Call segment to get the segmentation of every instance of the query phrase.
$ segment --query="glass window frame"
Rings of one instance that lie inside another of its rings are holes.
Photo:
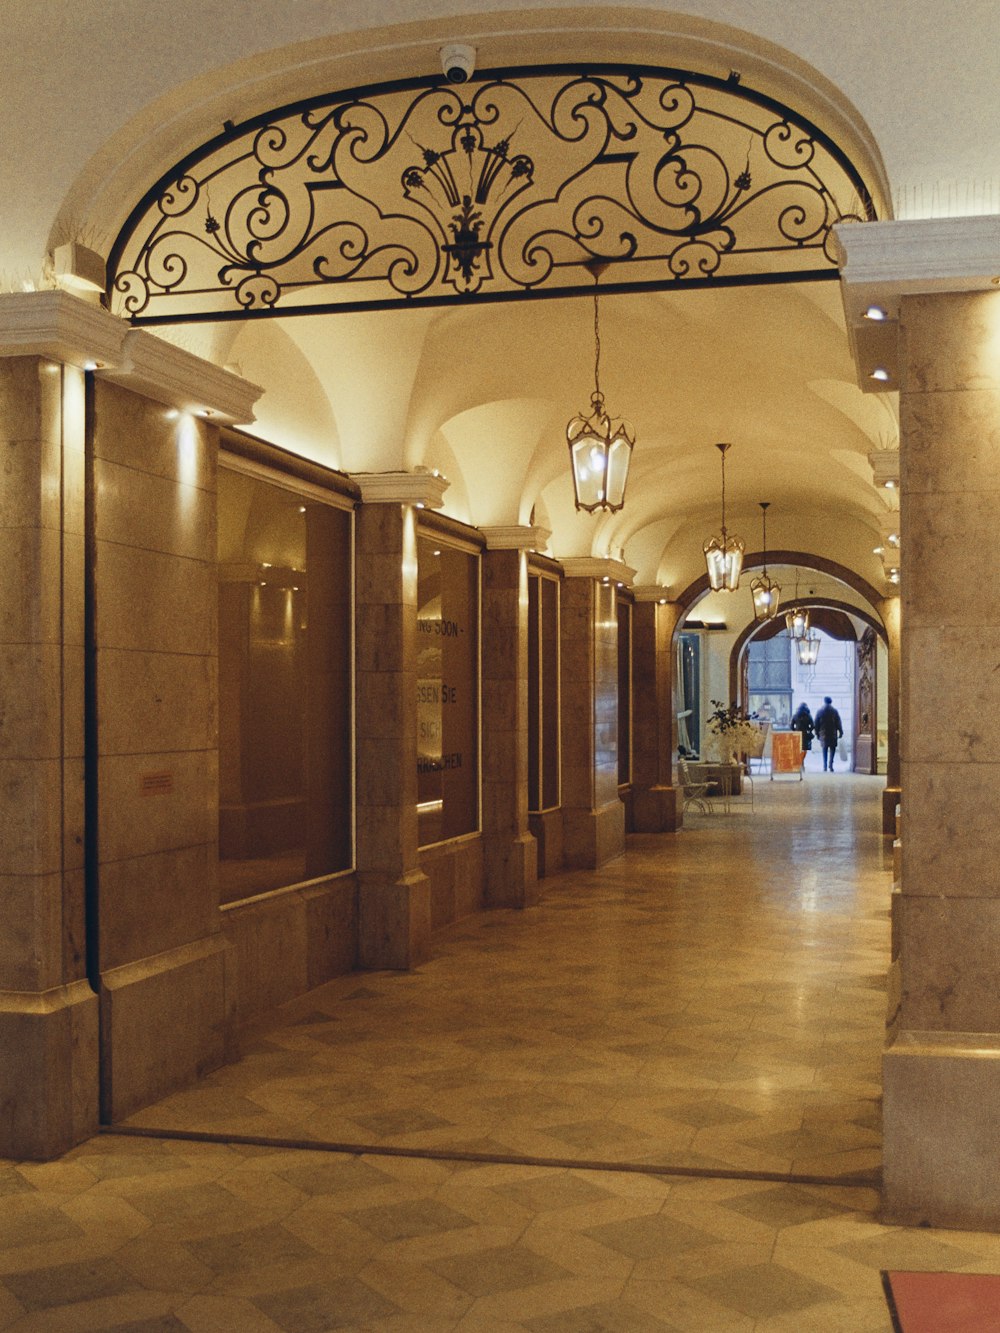
[[[462,536],[451,530],[451,523],[437,523],[431,515],[418,515],[415,530],[418,571],[420,541],[432,541],[438,546],[461,552],[475,559],[476,632],[474,638],[476,658],[474,676],[476,717],[473,733],[476,747],[475,764],[475,829],[466,832],[453,834],[427,843],[419,841],[419,800],[417,808],[418,828],[418,851],[420,855],[438,848],[482,837],[483,828],[483,679],[482,674],[483,652],[483,543]],[[414,764],[418,762],[419,754],[419,750],[414,756]]]
[[[529,780],[528,812],[534,816],[549,813],[562,808],[562,732],[561,665],[562,651],[561,606],[562,577],[560,573],[539,566],[529,559],[528,580],[538,580],[538,594],[534,622],[529,624],[529,705],[533,703],[539,722],[535,732],[529,727],[529,753],[536,756],[538,808],[532,804],[532,788]],[[551,685],[554,696],[547,701],[554,707],[556,719],[554,733],[555,803],[545,803],[546,773],[550,755],[545,743],[546,723],[546,682]],[[543,585],[555,586],[554,663],[548,664],[542,646],[545,640],[544,601],[541,593]],[[537,673],[533,680],[530,666],[532,636],[534,636],[536,651],[541,651]]]
[[[620,792],[631,788],[634,778],[633,738],[634,734],[634,598],[619,588],[616,597],[618,705],[618,784]],[[623,664],[622,623],[621,607],[627,608]],[[623,711],[623,686],[625,707]]]
[[[349,866],[252,894],[220,904],[220,911],[234,910],[251,902],[287,894],[357,873],[357,744],[356,617],[356,500],[353,495],[309,481],[281,468],[280,455],[285,451],[250,436],[250,442],[256,451],[268,452],[272,447],[278,457],[272,465],[227,449],[224,435],[218,453],[218,472],[229,471],[273,486],[306,501],[320,503],[348,514],[348,569],[346,574],[348,590],[348,715],[347,724],[348,746],[348,806],[350,850]],[[293,456],[294,460],[313,470],[319,466]]]

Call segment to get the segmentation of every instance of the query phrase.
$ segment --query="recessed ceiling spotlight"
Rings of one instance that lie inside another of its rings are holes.
[[[881,556],[884,552],[884,546],[879,545],[874,547],[872,551],[873,555]]]
[[[868,307],[864,313],[864,318],[876,322],[885,321],[888,317],[887,311],[881,306],[873,304]]]
[[[890,377],[889,371],[885,368],[880,366],[873,369],[870,375],[870,378],[882,382],[888,381]]]
[[[888,478],[884,483],[884,488],[889,489],[895,489],[897,485],[896,480],[892,478]]]

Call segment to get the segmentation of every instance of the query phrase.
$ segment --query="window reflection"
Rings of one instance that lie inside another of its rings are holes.
[[[219,823],[220,900],[225,903],[350,868],[353,860],[350,715],[350,513],[298,495],[281,486],[223,467],[219,473],[219,654],[220,800]]]
[[[478,679],[478,616],[479,594],[478,557],[448,546],[433,536],[419,536],[418,543],[417,745],[419,843],[423,846],[479,830]]]
[[[557,579],[529,571],[528,588],[529,612],[528,652],[529,810],[535,812],[555,808],[560,804],[559,621],[559,584]]]

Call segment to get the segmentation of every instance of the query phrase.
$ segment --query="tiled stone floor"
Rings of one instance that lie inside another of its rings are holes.
[[[370,974],[342,979],[292,1005],[247,1040],[245,1058],[49,1165],[0,1163],[0,1328],[25,1333],[229,1333],[320,1333],[334,1329],[575,1333],[699,1330],[715,1333],[890,1333],[880,1269],[1000,1272],[1000,1236],[887,1227],[878,1224],[879,1092],[890,875],[878,824],[880,782],[836,774],[794,783],[757,782],[755,812],[735,802],[731,815],[693,816],[678,837],[632,837],[626,855],[598,874],[572,873],[544,882],[540,908],[479,916],[442,934],[431,962],[412,975]],[[218,1142],[167,1137],[182,1131],[217,1136]],[[276,1139],[326,1147],[273,1146]]]

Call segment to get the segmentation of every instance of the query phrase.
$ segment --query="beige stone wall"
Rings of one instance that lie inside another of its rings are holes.
[[[120,387],[97,380],[94,402],[95,622],[98,723],[97,737],[98,845],[105,1107],[114,1120],[226,1058],[234,998],[218,911],[217,870],[218,745],[216,658],[217,606],[215,513],[217,432],[201,420],[174,412]]]

